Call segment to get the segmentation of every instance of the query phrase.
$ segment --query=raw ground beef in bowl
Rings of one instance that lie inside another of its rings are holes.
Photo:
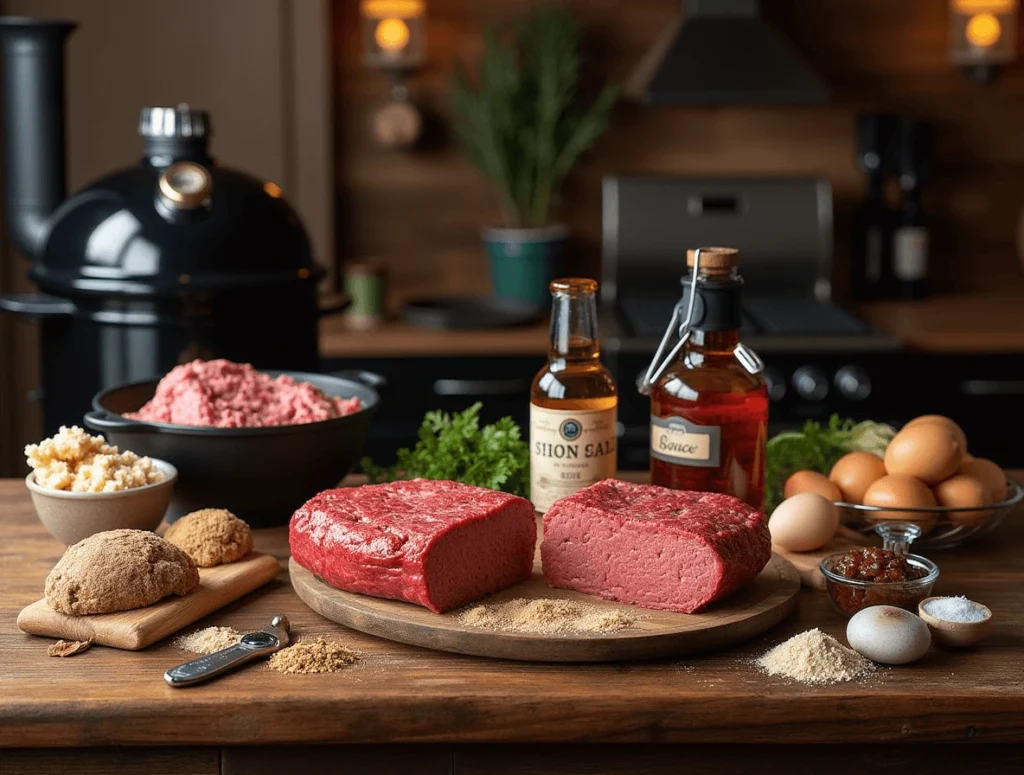
[[[135,412],[125,414],[129,419],[190,426],[229,428],[271,427],[319,422],[355,413],[361,408],[359,397],[345,398],[327,395],[310,382],[300,382],[287,375],[272,376],[257,370],[248,364],[238,364],[223,359],[208,361],[197,360],[176,367],[160,380],[153,398]]]

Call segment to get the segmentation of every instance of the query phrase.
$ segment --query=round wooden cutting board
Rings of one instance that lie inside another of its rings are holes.
[[[538,560],[530,580],[491,596],[480,602],[494,603],[515,598],[542,598],[581,601],[607,610],[625,610],[637,613],[643,618],[628,629],[613,633],[577,634],[540,634],[503,632],[463,625],[458,622],[458,611],[439,615],[413,604],[341,591],[328,585],[291,559],[289,567],[292,584],[299,597],[317,613],[342,625],[380,637],[412,645],[463,654],[528,661],[595,662],[662,658],[702,651],[709,651],[740,642],[766,631],[787,616],[795,606],[801,580],[795,568],[783,558],[775,554],[758,577],[742,589],[696,614],[689,615],[647,610],[602,600],[570,590],[554,589],[545,584]]]

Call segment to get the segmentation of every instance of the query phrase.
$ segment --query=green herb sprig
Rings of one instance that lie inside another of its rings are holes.
[[[504,417],[493,424],[480,427],[479,414],[482,404],[478,402],[462,412],[450,414],[439,411],[428,411],[418,432],[418,441],[412,449],[404,448],[398,451],[395,465],[387,468],[376,466],[368,456],[360,464],[372,483],[418,478],[457,481],[527,497],[529,477],[529,449],[519,427],[511,417]]]

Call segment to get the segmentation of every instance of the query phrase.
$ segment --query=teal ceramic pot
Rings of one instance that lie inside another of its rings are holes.
[[[552,225],[547,227],[531,229],[503,228],[488,229],[484,234],[484,242],[490,260],[494,293],[500,297],[512,298],[540,306],[550,303],[549,284],[557,275],[561,267],[561,256],[570,230],[564,225]]]

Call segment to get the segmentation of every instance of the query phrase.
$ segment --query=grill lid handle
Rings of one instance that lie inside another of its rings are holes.
[[[64,317],[73,315],[77,310],[75,304],[67,299],[40,293],[32,294],[0,294],[0,310],[10,313],[40,318],[53,317]]]

